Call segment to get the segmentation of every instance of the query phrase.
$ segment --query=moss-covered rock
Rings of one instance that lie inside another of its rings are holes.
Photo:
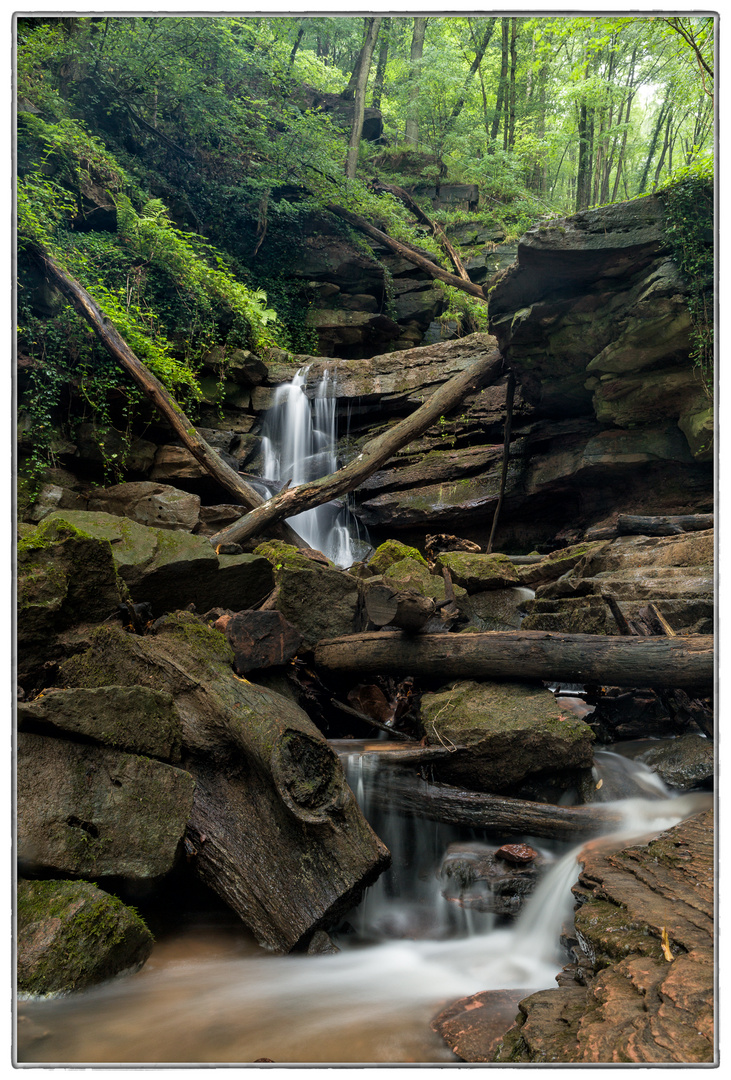
[[[412,559],[426,567],[427,563],[422,554],[415,548],[404,544],[396,540],[388,540],[379,546],[368,563],[369,569],[375,574],[382,574],[395,564],[405,559]]]
[[[574,545],[552,552],[538,563],[515,567],[522,584],[531,587],[555,580],[572,569],[590,552],[595,551],[602,547],[608,546],[608,541],[590,541]]]
[[[97,878],[114,875],[137,879],[157,878],[171,869],[192,808],[194,783],[190,773],[150,758],[23,731],[17,739],[17,853],[22,864],[69,876]]]
[[[319,640],[354,633],[359,615],[359,596],[357,579],[344,571],[336,569],[306,555],[293,546],[276,541],[271,541],[256,547],[254,554],[268,560],[272,564],[277,592],[276,608],[302,635],[304,648],[312,648]]]
[[[152,934],[138,914],[119,900],[88,882],[49,880],[21,880],[18,885],[17,904],[17,948],[18,992],[39,995],[80,990],[142,965],[150,954],[153,943]]]
[[[468,593],[480,592],[492,589],[501,589],[521,584],[516,568],[507,556],[500,554],[476,554],[464,552],[446,552],[439,555],[437,561],[439,567],[445,567],[449,570],[454,583],[466,589]]]
[[[518,683],[457,682],[435,693],[423,694],[421,706],[422,721],[428,744],[459,747],[446,761],[435,765],[435,772],[449,782],[463,783],[474,789],[489,792],[505,792],[531,777],[591,767],[593,736],[591,728],[577,717],[564,714],[550,691]]]
[[[533,594],[526,588],[512,587],[514,588],[489,590],[462,596],[458,604],[461,615],[469,620],[468,629],[478,632],[516,630],[523,626],[523,613]]]
[[[527,601],[525,605],[527,614],[522,624],[522,630],[537,630],[557,633],[614,635],[619,633],[618,626],[604,598],[600,596],[585,596],[555,599],[537,599]]]
[[[95,538],[60,517],[45,520],[19,542],[17,556],[18,646],[18,677],[21,682],[32,677],[45,662],[58,659],[64,652],[57,635],[75,624],[102,622],[113,614],[127,593],[117,574],[111,546],[106,538]]]
[[[32,701],[18,703],[17,716],[19,730],[48,729],[51,733],[62,732],[81,735],[103,745],[138,754],[144,754],[170,761],[180,761],[181,729],[179,716],[170,693],[143,686],[105,686],[100,688],[52,689]]]

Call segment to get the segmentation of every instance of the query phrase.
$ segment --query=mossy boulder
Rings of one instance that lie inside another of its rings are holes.
[[[357,579],[345,571],[336,569],[304,554],[294,547],[280,542],[268,542],[257,547],[253,555],[263,557],[271,563],[277,592],[276,607],[288,622],[297,629],[302,636],[304,649],[312,648],[319,640],[353,633],[357,627],[359,616],[359,595]]]
[[[106,538],[94,537],[61,518],[47,519],[19,542],[17,555],[18,644],[18,677],[21,682],[32,677],[45,662],[59,659],[64,650],[57,636],[72,625],[101,622],[110,617],[127,594],[124,585],[118,576],[111,546]]]
[[[544,631],[557,633],[615,635],[620,632],[609,607],[603,597],[591,595],[555,599],[542,599],[528,600],[525,605],[527,614],[522,624],[522,629]]]
[[[17,716],[19,730],[44,730],[52,734],[63,732],[82,736],[102,745],[138,754],[144,754],[172,762],[180,760],[181,734],[180,718],[170,693],[143,686],[105,686],[100,688],[50,689],[34,700],[18,703]]]
[[[428,745],[460,747],[446,761],[434,766],[435,772],[444,780],[465,785],[475,790],[499,793],[510,791],[528,778],[591,767],[594,736],[590,727],[577,717],[563,713],[551,691],[519,683],[456,682],[435,693],[423,694],[421,706],[422,722]]]
[[[273,578],[267,560],[248,554],[219,557],[206,537],[167,528],[154,528],[120,516],[101,512],[81,511],[63,515],[73,525],[90,535],[109,542],[117,569],[135,602],[150,602],[155,616],[186,607],[192,603],[206,610],[217,605],[238,609],[250,608],[262,600],[273,588]],[[54,514],[45,520],[52,521],[58,516]]]
[[[552,552],[538,563],[515,567],[521,582],[525,586],[532,587],[555,580],[575,567],[589,553],[608,546],[608,541],[589,541],[574,545]]]
[[[439,567],[448,569],[455,584],[461,586],[469,593],[481,592],[491,589],[502,589],[521,584],[519,576],[513,563],[507,556],[500,554],[476,554],[464,552],[445,552],[438,556],[437,563]]]
[[[136,879],[150,879],[166,873],[172,868],[192,808],[194,783],[190,773],[147,757],[23,731],[17,738],[17,847],[21,864],[63,875],[97,878],[113,875]]]
[[[412,589],[437,602],[445,600],[445,583],[443,577],[432,575],[424,562],[407,556],[387,568],[383,575],[383,581],[398,590],[408,590]],[[456,598],[461,598],[466,595],[462,588],[455,586],[454,591]]]
[[[17,987],[21,994],[45,995],[81,990],[126,971],[140,967],[147,959],[152,949],[153,937],[145,923],[135,911],[89,882],[49,880],[19,880],[17,896]]]
[[[375,574],[382,574],[395,564],[405,559],[411,559],[426,567],[427,563],[422,554],[415,548],[404,544],[396,540],[388,540],[378,547],[368,563],[369,569]]]
[[[526,605],[531,602],[532,592],[526,588],[514,587],[513,588],[488,590],[462,596],[458,605],[461,615],[468,619],[468,629],[478,632],[516,630],[523,626],[523,615]]]

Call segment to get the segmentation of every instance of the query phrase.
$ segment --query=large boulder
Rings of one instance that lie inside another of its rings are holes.
[[[113,875],[136,879],[152,879],[171,870],[192,808],[194,781],[188,772],[147,757],[29,732],[20,732],[17,742],[17,835],[18,855],[22,865],[64,875],[97,878]]]
[[[200,509],[200,498],[196,495],[163,484],[146,481],[120,484],[105,488],[94,489],[90,492],[87,509],[130,519],[143,525],[166,529],[194,530],[198,524]]]
[[[152,935],[139,915],[120,901],[89,882],[49,880],[19,880],[17,896],[17,986],[20,994],[44,995],[77,991],[141,966],[149,956],[153,943]]]
[[[550,691],[518,683],[457,682],[436,692],[423,695],[421,705],[422,722],[428,745],[456,747],[448,759],[434,765],[435,772],[446,781],[465,785],[475,790],[499,793],[511,791],[527,779],[590,768],[592,763],[593,732],[589,726],[577,717],[564,714]]]
[[[187,607],[191,603],[206,609],[220,605],[235,609],[254,607],[272,590],[274,582],[271,568],[266,559],[249,554],[217,556],[206,537],[185,532],[146,526],[117,515],[88,511],[53,514],[45,521],[68,520],[72,526],[100,539],[108,541],[120,577],[126,584],[134,601],[151,603],[154,615]]]
[[[469,594],[494,589],[504,589],[518,584],[520,580],[516,569],[509,557],[501,554],[480,554],[454,551],[441,553],[436,560],[440,568],[445,568],[450,572],[453,582],[466,590]]]
[[[254,555],[266,559],[273,569],[276,592],[276,608],[301,635],[303,647],[310,650],[319,640],[352,633],[358,628],[359,610],[359,596],[358,583],[353,576],[310,557],[291,545],[278,541],[268,541],[256,547]]]
[[[58,635],[78,624],[103,622],[113,614],[126,595],[125,586],[118,574],[112,549],[107,538],[93,536],[65,519],[63,515],[54,514],[46,519],[19,543],[17,552],[18,648],[18,678],[21,683],[32,680],[45,663],[55,661],[65,652]]]
[[[715,759],[713,741],[699,734],[687,733],[674,738],[662,740],[641,755],[640,760],[656,772],[668,787],[678,790],[691,790],[698,787],[706,787],[713,784]]]

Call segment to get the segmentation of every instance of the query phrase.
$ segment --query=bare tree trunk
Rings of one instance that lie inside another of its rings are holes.
[[[346,163],[346,176],[350,179],[354,179],[356,174],[359,147],[362,133],[364,118],[366,87],[371,67],[374,48],[382,20],[380,16],[369,19],[365,42],[361,52],[360,63],[355,93],[354,113]]]
[[[509,104],[508,116],[509,120],[508,127],[507,149],[512,149],[515,141],[515,117],[516,93],[517,49],[516,45],[517,35],[517,17],[511,17],[510,56]]]
[[[214,547],[222,543],[234,542],[238,543],[261,532],[274,522],[322,504],[349,492],[374,473],[402,447],[418,437],[442,416],[448,414],[472,390],[496,381],[502,373],[503,363],[501,355],[496,348],[488,348],[483,357],[467,369],[446,382],[432,395],[430,399],[410,416],[367,444],[355,460],[334,474],[282,492],[226,529],[210,538]]]
[[[503,110],[503,101],[507,91],[509,47],[509,17],[503,17],[501,22],[502,32],[501,67],[496,104],[490,136],[492,143],[496,140],[499,128],[501,114]]]
[[[488,20],[488,25],[482,40],[479,44],[477,48],[475,57],[472,63],[461,93],[453,108],[448,121],[446,130],[450,131],[458,118],[464,106],[470,84],[475,74],[479,69],[482,59],[491,39],[497,19],[494,17]]]
[[[207,472],[244,507],[253,509],[265,503],[261,496],[235,473],[198,433],[177,403],[159,381],[132,352],[111,322],[97,306],[88,292],[70,275],[58,265],[52,257],[39,246],[28,249],[40,262],[47,275],[70,302],[79,315],[89,324],[103,345],[130,376],[169,424],[183,444]],[[301,548],[308,545],[287,525],[285,530],[287,541]]]
[[[380,109],[390,42],[391,18],[387,17],[383,21],[380,37],[380,44],[379,55],[377,63],[372,96],[372,108]]]
[[[410,90],[405,132],[405,142],[415,147],[419,140],[418,100],[419,88],[417,83]],[[414,17],[413,24],[413,31],[410,56],[412,67],[409,78],[414,79],[413,67],[422,60],[427,18],[425,17]]]

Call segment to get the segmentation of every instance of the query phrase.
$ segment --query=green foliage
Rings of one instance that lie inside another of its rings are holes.
[[[713,207],[714,191],[711,163],[706,161],[687,168],[675,181],[660,192],[665,214],[665,233],[671,245],[674,260],[684,275],[689,288],[688,304],[693,324],[691,357],[697,365],[709,397],[713,397],[714,379],[714,260]]]

